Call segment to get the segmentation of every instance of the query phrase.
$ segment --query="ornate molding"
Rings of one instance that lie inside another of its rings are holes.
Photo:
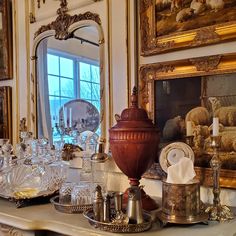
[[[153,0],[144,0],[140,2],[140,12],[144,12],[153,4]]]
[[[22,231],[18,229],[11,226],[6,225],[4,224],[0,224],[0,235],[7,236],[24,236],[23,232],[20,232]]]
[[[220,41],[221,40],[220,36],[216,33],[216,31],[215,27],[205,27],[207,28],[203,28],[196,31],[196,35],[193,40],[191,44],[193,46],[198,46],[204,44],[212,43],[216,43]]]
[[[148,82],[158,79],[158,73],[163,72],[161,73],[165,73],[172,72],[175,68],[176,67],[171,64],[164,64],[158,63],[154,65],[147,65],[140,67],[140,78],[139,89],[139,93],[141,96],[141,105],[144,109],[146,106],[146,105],[149,101],[149,94],[150,92],[148,88]]]
[[[41,0],[37,0],[37,7],[40,8],[41,6]],[[45,4],[46,0],[43,0],[43,4]]]
[[[222,57],[221,55],[216,55],[214,56],[204,57],[189,59],[190,62],[196,67],[197,71],[203,71],[208,72],[217,69],[218,66]]]
[[[38,31],[35,32],[34,37],[35,38],[42,33],[49,30],[55,30],[55,38],[60,40],[64,40],[69,38],[72,36],[70,32],[68,32],[69,27],[73,24],[80,21],[87,20],[92,20],[96,22],[97,24],[101,25],[101,20],[98,14],[92,13],[88,11],[83,14],[76,15],[70,16],[72,15],[67,14],[68,9],[67,6],[67,1],[65,0],[61,0],[60,8],[57,11],[58,16],[55,21],[52,22],[47,25],[44,25],[39,28]]]

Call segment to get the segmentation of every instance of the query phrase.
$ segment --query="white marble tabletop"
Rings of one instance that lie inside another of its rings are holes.
[[[47,230],[67,235],[76,236],[81,235],[85,236],[114,235],[128,235],[132,236],[137,234],[115,234],[98,230],[92,227],[84,217],[80,214],[67,214],[61,213],[55,210],[53,204],[45,204],[32,206],[21,208],[16,208],[14,204],[4,199],[0,199],[0,223],[12,226],[24,230],[28,230],[32,231],[37,230]],[[211,222],[207,225],[201,224],[190,225],[186,226],[180,225],[168,225],[162,229],[158,221],[154,222],[152,228],[148,231],[138,234],[140,236],[144,235],[173,236],[193,236],[197,235],[208,236],[236,236],[236,219],[232,220],[232,221],[220,223],[216,222]]]

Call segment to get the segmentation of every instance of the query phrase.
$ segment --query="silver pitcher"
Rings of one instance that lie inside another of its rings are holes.
[[[141,198],[141,193],[139,187],[135,186],[133,186],[128,189],[128,200],[127,209],[127,213],[129,220],[129,224],[139,224],[144,222],[142,211]]]

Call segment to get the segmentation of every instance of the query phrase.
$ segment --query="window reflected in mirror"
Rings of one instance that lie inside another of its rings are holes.
[[[37,65],[37,71],[38,85],[37,89],[38,97],[37,105],[38,123],[38,137],[51,137],[51,143],[57,141],[61,138],[59,133],[55,132],[55,128],[60,122],[59,111],[69,102],[78,99],[82,99],[92,104],[100,111],[101,107],[100,100],[100,60],[98,38],[98,33],[96,27],[91,26],[78,29],[74,32],[73,37],[66,40],[58,40],[53,37],[46,38],[41,41],[37,49],[37,54],[38,58]],[[72,137],[66,136],[64,140],[68,143],[72,143]],[[98,128],[98,133],[101,131]]]

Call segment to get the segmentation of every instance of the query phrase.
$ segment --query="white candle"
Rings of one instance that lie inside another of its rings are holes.
[[[72,108],[69,108],[69,126],[71,129],[72,125]]]
[[[193,134],[192,126],[192,122],[191,121],[187,121],[186,128],[186,136],[192,136]]]
[[[213,136],[218,136],[219,134],[219,118],[218,117],[214,117],[213,120]]]
[[[63,111],[64,119],[64,127],[67,128],[67,109],[64,105],[63,107]]]

